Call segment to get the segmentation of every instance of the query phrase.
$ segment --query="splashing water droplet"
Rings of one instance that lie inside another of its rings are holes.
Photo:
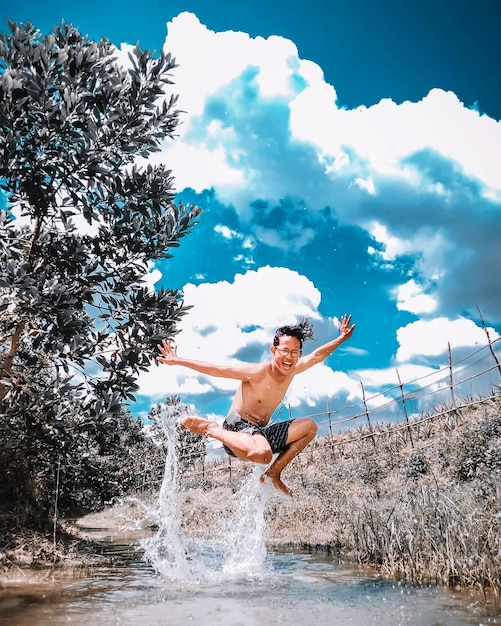
[[[248,577],[260,577],[263,573],[267,554],[265,540],[265,520],[264,515],[266,503],[274,490],[266,484],[260,483],[259,478],[263,468],[256,467],[249,478],[242,485],[240,491],[237,495],[240,499],[235,516],[227,522],[226,542],[228,547],[227,554],[222,570],[225,575],[238,575]]]
[[[177,488],[177,462],[176,449],[177,433],[176,429],[177,421],[166,406],[162,411],[160,418],[167,445],[167,451],[162,485],[160,490],[156,515],[158,526],[158,530],[153,537],[143,540],[142,545],[146,558],[163,577],[178,581],[191,579],[188,555],[187,541],[182,531],[176,500]]]
[[[171,581],[187,583],[214,582],[246,578],[256,579],[266,575],[265,512],[266,503],[276,490],[258,480],[263,468],[256,467],[249,477],[243,482],[239,491],[235,496],[239,501],[234,514],[221,522],[221,536],[225,538],[219,543],[189,539],[184,535],[177,501],[178,483],[178,467],[176,451],[178,417],[166,407],[162,410],[160,418],[167,445],[167,452],[163,480],[158,499],[157,510],[152,513],[158,527],[155,535],[141,542],[145,557],[162,577]]]

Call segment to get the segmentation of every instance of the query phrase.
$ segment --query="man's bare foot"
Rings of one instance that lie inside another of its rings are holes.
[[[265,483],[267,478],[271,482],[273,487],[288,496],[292,498],[292,493],[288,487],[284,484],[279,476],[275,476],[267,472],[260,477],[260,483]]]
[[[208,420],[204,418],[193,416],[185,416],[179,420],[180,425],[184,428],[196,434],[204,436],[210,436],[213,431],[218,428],[217,422]]]

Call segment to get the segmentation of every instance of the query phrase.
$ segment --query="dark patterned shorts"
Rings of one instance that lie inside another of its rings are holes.
[[[235,411],[230,411],[223,424],[224,429],[236,432],[244,432],[252,435],[258,433],[264,436],[268,442],[273,453],[279,453],[285,450],[287,446],[286,444],[288,436],[289,427],[293,420],[284,421],[268,425],[264,427],[259,427],[242,419],[240,415]],[[235,456],[232,450],[226,446],[223,446],[226,452],[231,456]]]

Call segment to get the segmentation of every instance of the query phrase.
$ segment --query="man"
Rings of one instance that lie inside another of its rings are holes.
[[[218,423],[198,416],[187,416],[181,419],[181,425],[192,432],[219,440],[230,455],[252,462],[264,464],[270,463],[274,454],[279,454],[260,480],[270,479],[274,487],[291,496],[290,490],[281,480],[282,471],[313,439],[317,431],[317,424],[311,419],[296,419],[268,425],[271,416],[284,397],[294,377],[327,358],[337,348],[353,334],[355,324],[351,325],[351,316],[343,315],[340,324],[340,333],[337,338],[319,347],[308,355],[302,356],[302,342],[313,338],[313,326],[307,321],[277,329],[271,348],[272,360],[262,363],[245,363],[220,366],[177,356],[177,348],[165,339],[158,347],[162,356],[157,357],[157,361],[170,365],[180,365],[210,376],[227,378],[241,381],[233,400],[230,411],[222,427]]]

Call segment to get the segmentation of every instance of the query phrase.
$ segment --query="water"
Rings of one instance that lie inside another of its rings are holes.
[[[236,576],[219,582],[175,582],[165,579],[149,565],[139,560],[113,569],[96,571],[93,575],[80,579],[54,580],[17,593],[0,596],[0,625],[5,626],[60,626],[68,624],[83,626],[176,626],[188,624],[208,626],[263,626],[271,624],[285,624],[292,626],[354,625],[359,626],[456,626],[501,624],[500,616],[486,611],[476,602],[465,603],[464,599],[431,587],[420,587],[394,584],[311,555],[273,553],[266,556],[266,571],[259,577]]]
[[[142,539],[136,549],[125,546],[123,533],[109,537],[109,550],[122,558],[119,565],[94,571],[81,578],[64,573],[51,576],[34,584],[4,589],[0,595],[0,624],[7,626],[58,626],[69,623],[84,626],[158,626],[190,624],[208,626],[261,626],[272,624],[295,626],[344,624],[384,626],[451,626],[501,624],[499,611],[488,610],[476,601],[432,587],[397,584],[318,555],[272,552],[266,551],[264,516],[266,503],[275,493],[259,483],[259,473],[252,474],[236,496],[239,505],[232,519],[222,520],[224,541],[194,541],[183,534],[179,512],[176,505],[177,461],[175,454],[175,421],[165,414],[164,425],[169,442],[164,479],[156,511],[152,512],[159,530],[152,536]]]

